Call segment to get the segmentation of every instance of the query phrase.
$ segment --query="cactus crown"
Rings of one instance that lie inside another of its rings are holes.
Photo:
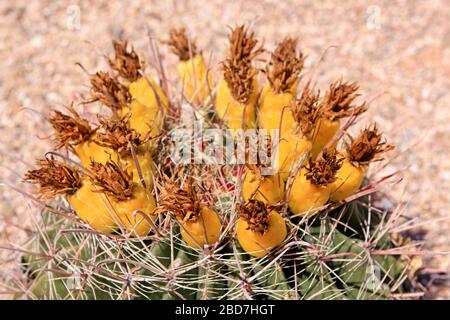
[[[71,104],[71,106],[67,108],[71,115],[67,115],[57,110],[52,109],[49,121],[55,132],[54,144],[57,150],[63,147],[73,150],[73,146],[77,145],[85,141],[88,141],[91,136],[97,131],[93,129],[90,124],[86,119],[82,119],[76,111]]]
[[[184,27],[178,29],[172,28],[169,33],[169,39],[162,42],[170,46],[172,52],[178,56],[181,61],[186,61],[192,58],[198,53],[196,44],[194,40],[188,38],[186,33],[186,29]]]
[[[239,211],[240,217],[246,221],[248,225],[248,229],[254,232],[258,232],[263,234],[267,231],[269,226],[268,211],[264,203],[261,201],[254,199],[247,202],[239,207]]]
[[[337,152],[335,148],[325,148],[322,152],[314,161],[310,159],[309,163],[306,167],[306,178],[316,185],[321,186],[326,185],[335,181],[336,177],[335,178],[336,173],[340,168],[342,164],[342,159],[338,159]]]
[[[294,119],[296,120],[298,129],[300,130],[303,135],[308,136],[312,132],[316,125],[318,119],[321,114],[321,110],[318,106],[320,93],[318,91],[315,95],[309,88],[305,88],[302,93],[299,99],[298,99],[292,103],[292,108]]]
[[[353,103],[355,99],[359,96],[358,92],[359,88],[358,84],[355,82],[351,83],[347,82],[337,81],[330,85],[329,89],[326,93],[323,99],[321,107],[323,113],[325,117],[331,120],[339,119],[350,116],[356,116],[366,111],[368,109],[364,103],[356,107]]]
[[[256,72],[251,63],[253,59],[263,51],[262,47],[255,49],[257,42],[253,33],[249,33],[245,26],[243,25],[232,30],[229,39],[230,43],[229,54],[223,64],[224,78],[230,89],[233,97],[238,101],[242,103],[247,103],[254,89],[253,86],[253,82]]]
[[[287,37],[282,41],[280,42],[274,51],[271,56],[271,60],[267,66],[266,69],[267,78],[272,89],[277,93],[285,92],[291,89],[296,82],[304,64],[304,55],[300,52],[297,57],[296,48],[297,40],[289,37]]]
[[[110,160],[103,164],[93,161],[91,163],[91,169],[92,173],[89,176],[91,183],[100,189],[92,191],[109,194],[121,202],[132,198],[135,185],[132,179],[133,175],[124,169],[119,160],[117,163]]]
[[[162,188],[159,198],[159,206],[155,209],[154,214],[157,214],[165,212],[173,212],[180,221],[185,222],[196,222],[199,216],[201,207],[199,194],[192,177],[188,176],[182,185],[176,182],[174,177],[172,178],[165,176],[164,188]]]
[[[116,71],[121,77],[129,81],[133,81],[137,80],[140,76],[140,71],[143,71],[145,68],[145,63],[134,50],[131,46],[130,50],[127,49],[128,44],[126,40],[121,42],[114,40],[112,41],[113,47],[115,54],[114,58],[109,58],[108,61],[112,69]]]
[[[150,140],[150,132],[146,136],[142,136],[130,127],[130,113],[121,118],[113,117],[111,118],[99,117],[101,128],[95,141],[97,144],[114,150],[122,156],[130,155],[132,151],[131,145],[136,152],[142,151],[141,146]]]
[[[52,155],[51,157],[36,161],[39,167],[40,168],[34,170],[30,170],[25,174],[24,181],[39,185],[39,188],[37,192],[39,199],[49,199],[59,195],[73,194],[83,185],[81,180],[82,176],[79,170],[61,161],[55,160]]]
[[[361,132],[356,139],[352,139],[351,143],[346,143],[346,149],[349,161],[356,163],[360,165],[366,165],[371,162],[380,161],[382,160],[381,154],[391,150],[395,147],[387,144],[385,141],[382,141],[382,135],[378,131],[375,123],[372,128],[369,127],[361,131]]]
[[[91,85],[91,92],[92,100],[88,102],[98,101],[109,108],[115,112],[119,110],[128,105],[131,100],[131,96],[127,88],[122,84],[115,78],[111,77],[109,73],[101,71],[96,73],[92,76],[90,81]]]

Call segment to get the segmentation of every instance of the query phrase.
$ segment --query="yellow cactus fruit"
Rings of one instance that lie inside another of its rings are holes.
[[[160,133],[163,121],[168,109],[169,102],[164,92],[161,88],[153,79],[150,75],[144,75],[145,63],[133,49],[128,47],[127,41],[121,42],[113,41],[113,45],[115,56],[109,59],[109,63],[111,67],[116,73],[116,77],[110,79],[98,81],[96,87],[91,79],[92,88],[91,91],[96,95],[98,100],[112,109],[118,115],[122,117],[126,114],[130,113],[131,128],[135,130],[140,134],[145,135],[150,131],[151,136],[155,136]]]
[[[183,84],[183,92],[189,101],[195,105],[202,105],[210,96],[210,91],[213,85],[212,78],[208,73],[208,69],[202,54],[197,48],[195,41],[192,39],[188,39],[185,28],[178,29],[172,29],[170,32],[170,39],[163,42],[169,45],[174,53],[178,56],[180,61],[177,63],[176,67]]]
[[[343,155],[343,161],[342,166],[337,172],[335,181],[330,186],[330,199],[334,202],[342,201],[357,192],[363,181],[367,169],[370,162],[378,161],[382,159],[379,155],[394,148],[393,146],[387,145],[386,142],[382,142],[382,137],[374,124],[373,128],[367,128],[362,131],[359,136],[350,143],[346,145],[346,150]]]
[[[317,122],[317,124],[313,134],[312,139],[313,143],[311,153],[312,158],[316,158],[317,156],[332,138],[333,138],[340,128],[340,120],[332,120],[325,118],[320,118]],[[336,146],[336,144],[333,145]]]
[[[283,200],[284,196],[284,183],[282,179],[279,174],[277,174],[266,176],[262,176],[258,167],[251,169],[247,169],[244,178],[242,185],[242,194],[245,201],[248,201],[252,199],[257,199],[268,205],[274,204],[279,201]]]
[[[154,166],[151,153],[149,151],[147,144],[150,138],[150,133],[143,137],[130,127],[130,114],[126,114],[128,115],[122,118],[109,118],[99,117],[100,129],[97,133],[97,137],[96,144],[114,151],[113,155],[109,158],[113,161],[117,161],[118,157],[124,163],[124,167],[131,172],[133,181],[139,183],[141,182],[141,175],[147,188],[153,188],[153,176]],[[133,152],[136,157],[136,161],[133,156]]]
[[[283,181],[287,181],[291,173],[296,167],[304,155],[308,155],[312,147],[312,143],[301,135],[291,134],[280,139],[277,150],[276,161],[276,168],[278,169],[279,175]]]
[[[287,180],[293,170],[299,165],[299,161],[304,157],[305,161],[309,159],[310,152],[312,148],[311,134],[316,124],[320,112],[318,105],[319,93],[313,94],[311,90],[305,87],[299,99],[291,102],[290,110],[292,110],[293,117],[296,125],[281,138],[278,145],[276,157],[277,168],[283,180]]]
[[[319,208],[325,204],[329,200],[330,194],[329,184],[335,181],[335,175],[337,171],[341,166],[341,161],[337,157],[335,149],[329,148],[324,150],[318,158],[314,161],[310,159],[309,164],[302,168],[295,178],[291,187],[288,202],[290,210],[293,214],[302,216],[306,215],[311,216],[317,213]]]
[[[163,91],[152,78],[149,74],[139,78],[135,81],[130,84],[129,89],[132,99],[136,100],[140,103],[152,109],[157,117],[161,117],[163,119],[168,110],[169,103],[167,97]]]
[[[329,89],[326,93],[320,107],[322,113],[321,117],[318,121],[312,137],[313,145],[311,155],[313,159],[315,158],[336,134],[340,127],[340,123],[339,119],[346,117],[359,115],[367,110],[365,103],[358,106],[353,104],[354,100],[360,95],[358,93],[359,87],[356,83],[351,83],[338,81],[331,84]]]
[[[217,213],[213,210],[205,206],[202,206],[198,215],[195,221],[188,220],[184,221],[178,218],[181,225],[180,230],[181,235],[184,240],[190,247],[197,248],[203,248],[205,244],[213,244],[218,241],[220,234],[222,225]]]
[[[287,235],[287,230],[285,222],[281,215],[277,211],[273,210],[269,212],[263,202],[256,200],[250,200],[239,208],[240,217],[237,221],[236,226],[237,238],[242,248],[249,254],[259,258],[265,256],[273,249],[282,243],[285,239]]]
[[[253,33],[249,33],[245,26],[239,26],[234,29],[229,37],[230,45],[228,56],[223,65],[224,79],[220,82],[216,97],[215,105],[217,115],[225,124],[228,128],[233,129],[235,133],[237,129],[243,129],[254,128],[256,125],[256,106],[258,90],[257,82],[255,78],[257,73],[256,69],[252,65],[252,60],[263,51],[261,48],[254,49],[258,41],[254,37]]]
[[[279,174],[271,167],[273,163],[272,154],[272,139],[270,135],[266,135],[263,141],[261,135],[255,143],[249,141],[245,141],[245,161],[246,169],[242,183],[242,195],[245,201],[256,199],[270,205],[274,204],[284,199],[284,183]],[[256,151],[252,148],[256,146]]]
[[[114,211],[108,198],[103,194],[97,193],[95,188],[88,179],[84,179],[81,187],[75,194],[67,196],[68,201],[79,217],[82,220],[88,223],[95,230],[106,233],[110,233],[114,231],[118,228],[114,216]]]
[[[258,86],[257,85],[256,80],[252,83],[250,96],[248,98],[245,103],[240,102],[234,98],[231,90],[226,80],[224,79],[220,81],[216,97],[216,111],[217,115],[227,126],[227,127],[233,130],[255,128],[256,124],[256,107]]]
[[[123,168],[120,162],[109,161],[105,164],[92,162],[90,179],[92,184],[96,187],[98,191],[108,195],[112,205],[114,214],[118,219],[121,225],[129,231],[135,236],[144,236],[148,235],[152,228],[150,222],[146,219],[157,220],[154,214],[155,204],[154,197],[144,188],[132,180],[132,175]],[[147,215],[147,219],[142,215]]]
[[[74,106],[66,107],[70,113],[70,116],[54,109],[52,109],[49,117],[49,121],[54,131],[54,141],[55,149],[65,148],[70,151],[74,152],[78,157],[83,165],[84,166],[89,166],[91,159],[100,162],[106,161],[109,157],[112,151],[98,145],[94,142],[96,134],[96,129],[92,128],[90,124],[86,119],[82,119],[73,107]]]
[[[60,195],[64,195],[72,206],[76,213],[81,219],[90,224],[93,229],[100,232],[109,233],[113,232],[117,227],[112,213],[113,211],[106,196],[96,192],[88,179],[82,177],[81,172],[76,168],[50,157],[38,161],[38,169],[28,171],[25,175],[25,181],[40,185],[37,192],[39,199],[48,199]]]
[[[271,61],[266,68],[267,79],[269,83],[265,86],[260,96],[258,115],[258,123],[259,127],[267,130],[280,129],[279,137],[282,137],[293,129],[295,122],[290,107],[295,98],[299,75],[303,67],[304,59],[302,52],[297,55],[296,49],[297,41],[291,38],[287,38],[280,42],[271,57]]]
[[[175,214],[176,218],[180,225],[180,232],[183,239],[190,247],[200,249],[207,245],[211,245],[219,241],[222,225],[221,221],[217,213],[213,209],[201,204],[199,191],[191,176],[187,176],[186,180],[181,185],[174,180],[166,177],[159,196],[159,205],[155,212],[158,213],[170,212]]]

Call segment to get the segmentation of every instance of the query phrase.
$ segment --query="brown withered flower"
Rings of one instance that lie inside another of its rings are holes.
[[[39,185],[39,188],[36,192],[39,199],[49,199],[61,195],[70,195],[75,193],[82,185],[82,175],[78,169],[61,161],[55,160],[53,156],[37,161],[38,169],[27,171],[24,177],[24,181],[34,184]]]
[[[106,117],[99,117],[100,129],[94,142],[101,146],[112,149],[123,157],[132,154],[130,143],[135,151],[137,153],[141,151],[141,146],[150,140],[150,132],[146,136],[142,136],[130,127],[130,113],[121,118],[115,117],[108,118]]]
[[[109,63],[112,69],[116,71],[121,77],[131,82],[137,80],[140,76],[139,72],[145,70],[145,65],[144,61],[140,59],[139,55],[135,52],[133,48],[128,49],[128,43],[126,40],[122,42],[116,41],[115,39],[112,43],[115,54],[114,58],[109,58]]]
[[[238,210],[240,217],[246,221],[248,225],[248,229],[249,229],[255,232],[259,232],[263,235],[268,229],[269,225],[268,210],[263,202],[255,199],[252,199],[247,202],[239,207]]]
[[[306,171],[305,177],[313,183],[318,186],[322,186],[326,185],[335,181],[336,177],[336,172],[341,168],[342,164],[342,158],[338,158],[336,149],[332,147],[324,149],[316,160],[309,159],[309,164],[305,167]]]
[[[359,87],[357,83],[353,82],[353,83],[337,81],[330,85],[329,89],[326,93],[321,104],[321,108],[324,116],[329,119],[333,120],[351,116],[356,116],[366,111],[367,107],[365,103],[358,105],[354,105],[354,101],[360,94],[358,93]]]
[[[308,137],[313,131],[321,114],[321,110],[319,107],[319,101],[320,93],[318,92],[314,94],[311,89],[305,88],[302,92],[300,98],[292,102],[292,110],[294,118],[297,124],[297,127],[304,136]]]
[[[181,187],[174,177],[170,178],[165,175],[163,186],[160,191],[159,204],[153,214],[157,214],[165,212],[173,212],[180,221],[184,222],[196,222],[200,214],[201,204],[199,195],[199,191],[191,176],[187,176]]]
[[[231,33],[229,37],[230,44],[229,51],[227,58],[223,63],[224,77],[231,91],[233,98],[242,103],[247,103],[254,89],[253,86],[253,81],[257,71],[252,66],[252,60],[261,53],[263,52],[262,47],[255,49],[257,42],[253,33],[249,33],[248,29],[243,25],[235,28]]]
[[[170,46],[173,53],[177,55],[181,61],[186,61],[192,58],[198,53],[196,44],[194,40],[187,37],[186,30],[184,27],[178,29],[172,28],[169,33],[169,39],[161,42]]]
[[[89,140],[96,131],[96,129],[92,128],[88,120],[81,118],[72,105],[66,108],[70,112],[70,116],[52,108],[50,114],[49,121],[55,133],[54,136],[54,144],[56,149],[66,148],[73,151],[74,146]]]
[[[93,191],[98,192],[105,193],[113,197],[119,201],[123,201],[131,199],[133,196],[133,192],[135,185],[132,173],[127,172],[122,166],[120,162],[109,161],[103,164],[93,161],[91,163],[91,174],[89,174],[89,178],[92,184],[99,189],[94,188]]]
[[[271,55],[271,60],[266,67],[265,73],[272,89],[277,93],[287,92],[296,82],[304,65],[305,58],[301,52],[297,55],[296,48],[298,40],[288,37],[281,41]]]
[[[355,139],[351,139],[351,143],[346,143],[346,149],[348,157],[350,161],[359,165],[366,165],[372,162],[380,161],[383,159],[381,155],[386,152],[394,149],[394,146],[386,144],[386,141],[382,141],[382,134],[378,132],[378,129],[374,123],[373,128],[369,127],[361,131],[361,132]]]
[[[127,87],[120,83],[118,79],[114,78],[107,72],[100,71],[93,75],[90,80],[91,86],[90,93],[91,91],[91,100],[87,102],[93,102],[98,101],[109,108],[114,112],[116,112],[124,107],[128,105],[131,100],[131,96]]]

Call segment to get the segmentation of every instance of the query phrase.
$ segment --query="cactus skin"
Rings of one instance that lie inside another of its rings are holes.
[[[341,201],[354,194],[360,187],[363,181],[366,171],[366,167],[362,166],[356,166],[346,159],[342,162],[342,167],[337,171],[336,176],[336,181],[330,184],[330,189],[331,193],[330,197],[331,201],[336,202]]]
[[[81,220],[86,222],[94,229],[100,232],[111,233],[115,231],[117,226],[109,199],[104,194],[96,193],[95,188],[88,179],[84,179],[82,186],[74,195],[66,196],[69,202]]]
[[[284,185],[280,175],[276,174],[271,176],[263,176],[259,177],[252,170],[248,170],[245,174],[244,180],[242,184],[242,194],[245,201],[252,199],[256,199],[261,201],[267,204],[274,204],[284,198]]]
[[[203,206],[200,212],[200,216],[195,222],[185,221],[187,222],[179,221],[182,226],[180,229],[181,236],[188,245],[193,248],[202,248],[206,244],[212,244],[218,241],[220,235],[220,231],[222,227],[221,222],[217,214],[214,210],[207,207]]]
[[[223,79],[220,83],[217,91],[215,107],[216,107],[216,113],[219,119],[223,120],[226,126],[234,132],[239,129],[244,129],[255,128],[256,122],[256,107],[258,87],[256,80],[253,81],[252,92],[247,102],[244,104],[238,101],[233,97],[230,89],[226,81]]]
[[[267,231],[263,234],[253,231],[248,228],[248,224],[244,219],[240,218],[238,219],[236,228],[238,240],[241,246],[246,252],[255,257],[262,257],[269,253],[272,249],[281,243],[286,238],[287,232],[286,225],[283,219],[279,213],[275,211],[271,211],[268,216],[269,220],[269,226]]]
[[[318,213],[318,208],[326,204],[330,196],[330,191],[329,187],[325,186],[318,186],[314,184],[305,177],[306,171],[303,167],[295,178],[290,191],[289,200],[289,207],[292,213],[296,215],[303,215],[307,214],[311,216]]]

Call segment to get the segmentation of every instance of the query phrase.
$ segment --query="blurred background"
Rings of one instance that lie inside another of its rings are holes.
[[[22,173],[50,148],[50,140],[43,139],[51,133],[44,117],[49,108],[67,105],[88,93],[88,75],[75,63],[80,63],[91,73],[106,66],[103,55],[111,52],[111,38],[127,37],[138,51],[148,52],[148,29],[159,39],[165,39],[172,26],[185,26],[215,64],[223,59],[230,26],[245,23],[250,25],[269,50],[286,35],[298,38],[301,50],[308,56],[305,69],[306,75],[323,53],[327,51],[319,67],[318,87],[325,91],[329,82],[340,78],[358,81],[365,99],[372,101],[363,125],[374,120],[397,150],[389,169],[393,171],[402,170],[402,181],[386,190],[389,196],[407,204],[405,215],[421,219],[426,242],[426,249],[442,254],[425,254],[426,267],[449,271],[450,223],[449,208],[450,200],[450,2],[446,0],[361,1],[265,0],[227,1],[210,0],[196,1],[111,1],[80,1],[17,0],[0,2],[0,243],[22,243],[26,229],[38,215],[30,202],[11,188],[9,184],[24,188],[20,181]],[[0,283],[10,272],[18,272],[13,253],[0,250]],[[177,59],[161,45],[165,65],[170,81],[177,81],[173,66]],[[435,298],[450,298],[450,290],[444,286],[433,288]]]

